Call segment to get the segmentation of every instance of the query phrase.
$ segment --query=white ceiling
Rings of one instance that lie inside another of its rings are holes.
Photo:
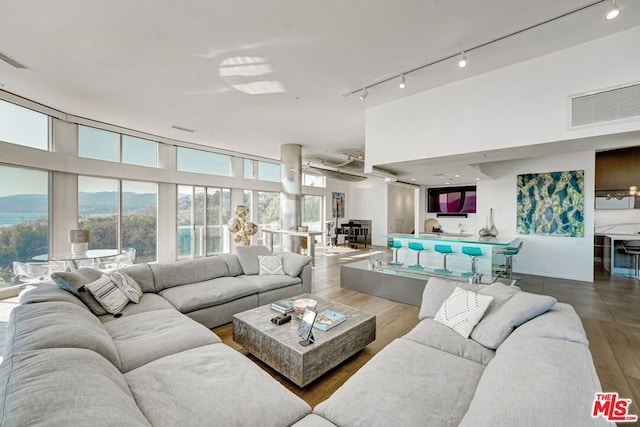
[[[611,34],[640,24],[640,9],[634,0],[617,0],[623,14],[611,23],[602,19],[609,1],[579,0],[385,0],[351,1],[271,0],[267,1],[173,0],[67,0],[62,3],[42,0],[4,0],[0,14],[0,51],[30,67],[22,71],[0,61],[0,83],[3,89],[67,113],[170,138],[277,159],[283,143],[302,143],[305,157],[342,157],[336,153],[364,150],[364,112],[365,108]],[[406,89],[399,90],[395,81],[372,88],[364,104],[355,96],[342,96],[362,87],[538,23],[591,3],[599,4],[554,22],[469,53],[469,67],[458,70],[456,58],[408,75]],[[245,92],[266,89],[281,92],[251,95]],[[175,130],[172,126],[194,129],[193,133]]]

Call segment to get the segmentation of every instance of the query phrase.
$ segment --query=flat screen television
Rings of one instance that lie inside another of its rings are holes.
[[[458,187],[438,187],[428,188],[427,192],[427,211],[430,213],[476,213],[476,186],[460,186]]]

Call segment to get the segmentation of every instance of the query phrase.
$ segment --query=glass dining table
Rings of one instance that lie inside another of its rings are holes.
[[[126,251],[119,251],[116,249],[92,249],[83,254],[63,253],[55,254],[51,255],[47,254],[43,254],[35,256],[32,259],[36,261],[63,261],[67,267],[72,270],[76,270],[83,264],[82,261],[92,261],[92,265],[100,265],[104,259],[112,258]]]

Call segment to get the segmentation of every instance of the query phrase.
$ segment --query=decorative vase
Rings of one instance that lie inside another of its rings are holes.
[[[493,216],[493,210],[491,207],[489,217],[489,221],[487,225],[488,229],[488,235],[494,237],[498,236],[498,231],[496,227],[495,226]]]

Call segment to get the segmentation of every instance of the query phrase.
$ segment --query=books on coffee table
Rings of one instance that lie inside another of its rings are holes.
[[[270,305],[272,309],[281,313],[288,313],[293,311],[293,300],[290,298],[286,298],[274,302]]]
[[[346,320],[346,315],[341,313],[336,312],[327,309],[317,314],[313,327],[325,331],[326,331],[338,325]]]

